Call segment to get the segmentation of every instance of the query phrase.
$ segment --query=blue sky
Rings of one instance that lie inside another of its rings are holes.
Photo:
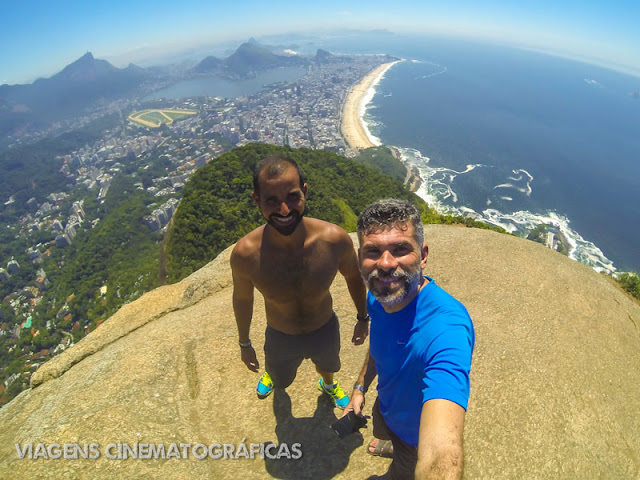
[[[130,62],[148,64],[151,58],[195,46],[230,41],[242,42],[251,37],[279,33],[305,32],[344,27],[359,29],[385,28],[398,33],[419,32],[482,38],[576,58],[640,75],[640,0],[554,0],[454,0],[338,1],[328,0],[311,4],[299,1],[224,1],[185,0],[181,1],[119,0],[102,1],[94,0],[0,0],[0,83],[28,83],[39,77],[49,77],[88,51],[121,67]]]

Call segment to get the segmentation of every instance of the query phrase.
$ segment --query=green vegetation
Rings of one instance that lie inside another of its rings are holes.
[[[624,290],[630,294],[635,298],[640,300],[640,277],[637,272],[634,271],[630,272],[626,272],[618,275],[614,277]]]
[[[67,260],[60,269],[52,269],[51,281],[56,287],[51,291],[57,305],[62,306],[69,295],[74,294],[74,299],[68,306],[74,321],[81,320],[88,329],[92,330],[98,320],[107,318],[125,303],[158,286],[158,261],[161,246],[143,223],[142,217],[148,213],[147,206],[156,200],[151,195],[134,187],[134,180],[129,177],[120,177],[113,182],[103,208],[104,217],[93,229],[79,232],[67,255]],[[98,292],[102,286],[107,286],[106,296],[101,297]]]
[[[184,118],[189,116],[196,113],[194,112],[182,112],[174,110],[163,110],[163,114],[167,116],[173,120]]]
[[[137,117],[137,118],[145,120],[152,123],[159,124],[164,123],[168,120],[163,115],[158,112],[149,112],[141,116]]]
[[[423,211],[422,217],[424,224],[440,224],[451,225],[455,224],[464,225],[468,227],[491,230],[501,233],[509,233],[501,227],[487,224],[470,217],[445,215],[446,214],[441,214],[429,208],[426,212]]]
[[[14,230],[6,226],[0,226],[0,252],[3,259],[15,257],[21,268],[6,281],[0,283],[0,298],[25,286],[33,285],[37,269],[41,267],[46,271],[50,286],[41,300],[30,313],[21,305],[12,308],[7,301],[0,304],[0,324],[7,323],[7,334],[0,337],[0,379],[7,379],[15,374],[19,375],[6,391],[0,391],[0,403],[6,403],[28,386],[29,374],[50,354],[44,353],[70,341],[77,342],[122,306],[159,285],[158,268],[160,249],[160,235],[152,233],[143,223],[142,217],[149,213],[151,203],[160,201],[132,184],[138,180],[127,175],[114,179],[103,206],[97,204],[94,191],[84,200],[85,226],[95,219],[101,219],[93,229],[89,227],[79,230],[71,246],[61,249],[51,245],[42,246],[51,253],[43,255],[43,264],[39,266],[33,264],[25,253],[27,245],[32,245],[43,232],[33,232],[27,237],[17,239]],[[15,326],[23,323],[27,316],[33,317],[32,328],[21,328],[14,337]],[[76,198],[69,196],[62,208],[65,212]],[[101,287],[106,287],[106,293],[100,294]]]
[[[541,244],[547,246],[549,232],[553,233],[553,243],[552,248],[564,255],[568,255],[569,251],[568,246],[568,242],[562,233],[558,231],[554,225],[546,224],[540,224],[528,233],[527,239]]]
[[[390,149],[384,146],[373,147],[363,150],[358,157],[353,158],[356,162],[360,162],[377,170],[384,174],[402,182],[404,182],[406,175],[406,167],[399,159],[395,157]]]

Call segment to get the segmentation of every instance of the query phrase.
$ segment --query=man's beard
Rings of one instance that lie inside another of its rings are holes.
[[[283,216],[275,213],[269,216],[267,220],[268,224],[278,231],[281,235],[287,236],[291,235],[295,230],[300,222],[307,211],[305,207],[305,210],[301,213],[296,210],[293,211],[289,214],[295,216],[289,225],[284,226],[277,223],[273,218],[285,218],[289,216]]]
[[[410,293],[418,288],[422,275],[419,264],[415,269],[407,270],[398,267],[390,274],[381,273],[377,268],[364,278],[364,279],[370,291],[380,304],[386,307],[393,307],[404,301]],[[375,279],[393,279],[402,281],[402,286],[393,288],[379,285],[374,282]]]

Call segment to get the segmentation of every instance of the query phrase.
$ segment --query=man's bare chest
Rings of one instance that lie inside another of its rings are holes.
[[[329,288],[338,270],[337,259],[333,258],[331,254],[327,249],[317,248],[313,249],[304,249],[297,252],[288,253],[276,252],[262,252],[255,268],[253,277],[254,285],[265,295],[269,297],[280,296],[286,291],[288,296],[295,293],[300,296],[306,296],[311,295],[315,292],[324,292]]]

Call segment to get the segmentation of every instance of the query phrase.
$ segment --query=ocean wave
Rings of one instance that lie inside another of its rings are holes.
[[[422,181],[417,194],[439,212],[459,216],[469,216],[489,224],[502,227],[507,231],[523,237],[540,224],[552,225],[566,238],[569,245],[569,258],[579,261],[597,270],[612,273],[616,271],[612,261],[608,259],[596,245],[585,239],[577,232],[571,228],[569,218],[554,211],[538,213],[522,210],[511,212],[504,212],[496,208],[488,208],[479,212],[466,205],[458,205],[458,196],[453,188],[452,183],[457,176],[468,174],[477,169],[489,167],[488,165],[478,164],[467,165],[465,170],[458,171],[444,167],[431,166],[429,158],[416,149],[397,147],[404,162],[417,168]],[[534,178],[530,173],[523,169],[512,170],[513,176],[507,177],[514,182],[524,182],[524,186],[518,186],[511,183],[502,183],[493,188],[511,188],[530,197],[532,190],[531,184]],[[496,199],[512,202],[514,197],[500,196]],[[494,204],[489,197],[486,202],[487,207]]]
[[[420,64],[424,64],[431,65],[438,68],[438,71],[433,72],[414,78],[417,79],[427,79],[439,75],[446,73],[448,71],[447,67],[434,62],[423,60],[418,60],[412,59],[409,63]]]
[[[447,68],[445,67],[443,67],[443,69],[439,71],[419,77],[421,79],[427,79],[443,74],[447,72]]]
[[[603,88],[604,88],[604,85],[603,85],[599,82],[598,81],[593,79],[589,79],[585,78],[584,81],[586,83],[589,85],[598,87]]]

